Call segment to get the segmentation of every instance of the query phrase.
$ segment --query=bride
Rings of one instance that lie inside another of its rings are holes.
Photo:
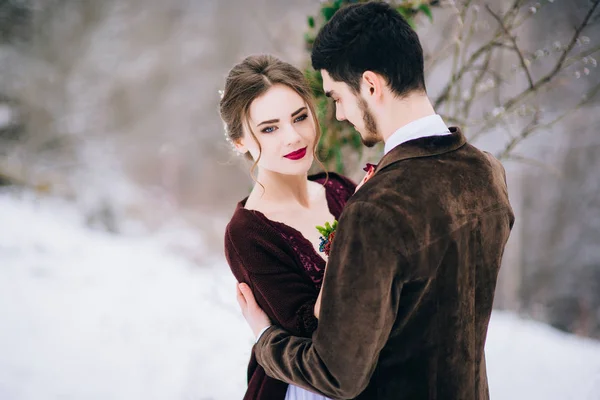
[[[354,193],[356,186],[348,179],[332,172],[307,175],[315,159],[315,151],[320,135],[320,130],[310,88],[301,71],[289,64],[267,54],[247,58],[229,71],[220,105],[220,113],[226,128],[226,136],[237,152],[254,161],[251,172],[258,170],[250,195],[238,203],[225,234],[225,254],[232,272],[238,281],[247,283],[252,289],[258,303],[273,322],[297,336],[311,337],[317,325],[315,308],[326,265],[326,256],[319,251],[320,232],[314,227],[338,219],[347,200]],[[248,386],[244,399],[274,400],[311,399],[327,399],[322,396],[269,377],[257,362],[253,350],[248,369]]]

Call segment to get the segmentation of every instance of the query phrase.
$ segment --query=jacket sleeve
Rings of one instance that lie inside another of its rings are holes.
[[[226,230],[225,241],[225,254],[230,267],[238,282],[245,282],[251,287],[257,302],[270,318],[272,322],[299,336],[310,337],[316,328],[318,321],[313,314],[318,292],[312,280],[300,270],[291,250],[285,241],[275,232],[264,227],[234,225],[230,224]]]
[[[366,388],[375,369],[380,352],[388,339],[397,314],[402,282],[398,276],[399,270],[406,262],[389,238],[393,231],[394,218],[383,208],[364,202],[349,203],[341,218],[329,259],[323,286],[322,303],[319,325],[312,339],[293,336],[283,327],[272,327],[264,333],[255,348],[258,361],[270,376],[320,393],[332,398],[355,398]]]

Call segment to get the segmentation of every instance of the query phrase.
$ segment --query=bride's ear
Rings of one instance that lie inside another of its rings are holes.
[[[233,143],[236,149],[236,151],[243,155],[244,154],[248,152],[248,148],[245,145],[243,139],[239,139]]]

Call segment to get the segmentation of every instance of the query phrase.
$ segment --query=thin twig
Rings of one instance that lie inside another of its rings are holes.
[[[515,21],[514,26],[513,24],[513,29],[517,29],[519,28],[526,22],[531,18],[539,13],[539,9],[540,10],[544,7],[548,6],[549,1],[545,1],[545,2],[538,3],[536,13],[525,13],[524,17],[519,21]]]
[[[503,84],[507,81],[501,73],[492,71],[496,79],[496,83],[495,88],[493,95],[494,99],[494,106],[499,107],[501,103],[501,89]],[[505,54],[504,52],[500,52],[497,59],[498,65],[502,65]]]
[[[441,40],[441,41],[437,48],[432,51],[425,59],[425,71],[427,71],[434,67],[440,59],[446,59],[454,45],[454,42],[450,40]],[[442,31],[450,31],[451,27],[454,26],[454,21],[450,18],[446,23],[446,25],[442,27]]]
[[[499,37],[499,35],[497,38],[483,46],[473,53],[465,65],[455,74],[451,78],[449,83],[444,88],[439,96],[435,99],[434,103],[434,107],[437,108],[448,99],[450,93],[456,82],[460,80],[466,72],[468,72],[477,59],[492,48],[500,46],[504,46],[504,44],[496,41]]]
[[[502,152],[497,155],[497,158],[500,159],[507,157],[510,153],[516,146],[518,144],[525,139],[532,133],[536,130],[542,128],[539,124],[540,114],[540,110],[536,108],[536,112],[531,120],[519,135],[512,137],[512,138],[505,147]]]
[[[562,67],[566,68],[575,63],[586,57],[588,57],[597,52],[600,51],[600,46],[597,46],[593,48],[586,51],[583,51],[577,54],[577,55],[567,59]]]
[[[439,45],[428,54],[425,57],[425,68],[424,68],[426,72],[436,65],[438,60],[446,58],[450,49],[454,46],[454,42],[451,40],[441,40]],[[444,32],[450,31],[455,25],[455,21],[453,19],[449,19],[445,21],[445,25],[441,27],[441,31]]]
[[[510,160],[515,161],[534,166],[547,170],[558,178],[562,177],[562,174],[560,170],[553,166],[531,158],[516,154],[508,154],[503,160]]]
[[[498,159],[506,158],[516,146],[518,144],[535,132],[541,129],[548,129],[555,125],[573,112],[592,100],[600,90],[600,82],[591,91],[586,94],[580,102],[568,111],[562,114],[558,117],[547,123],[541,125],[536,123],[531,123],[526,127],[523,130],[520,135],[512,139],[497,156]]]
[[[461,68],[458,72],[453,73],[449,82],[435,100],[433,105],[436,109],[450,97],[450,94],[455,85],[461,80],[464,75],[481,56],[495,47],[501,46],[505,46],[501,39],[502,39],[503,32],[500,28],[494,35],[490,41],[478,49],[471,55],[469,59]],[[524,0],[515,0],[515,1],[505,16],[507,22],[509,20],[512,22],[517,15],[517,12]]]
[[[476,26],[475,22],[477,19],[473,14],[477,14],[479,11],[473,11],[469,26],[468,31],[463,43],[462,53],[460,58],[463,65],[464,65],[467,54],[468,49],[470,45],[474,32],[476,31],[475,26]],[[470,0],[465,3],[464,8],[464,20],[466,20],[467,13],[469,7],[472,1]]]
[[[572,49],[576,43],[576,42],[582,31],[587,25],[593,13],[597,7],[600,3],[600,0],[595,0],[594,3],[581,24],[576,30],[569,44],[559,60],[556,65],[554,69],[548,76],[552,76],[560,71],[565,61],[568,54]]]
[[[486,8],[491,15],[493,16],[511,41],[513,45],[514,50],[517,54],[520,60],[521,65],[525,72],[531,89],[534,86],[532,77],[528,67],[527,66],[522,52],[518,46],[515,36],[513,36],[502,20],[497,14],[493,12],[489,5],[486,4]]]
[[[455,41],[455,47],[451,70],[453,76],[455,75],[458,67],[460,63],[461,53],[461,47],[464,46],[463,40],[465,24],[465,17],[468,10],[468,7],[472,0],[467,0],[464,8],[459,11],[456,5],[452,4],[452,7],[457,10],[458,18],[458,22],[460,29],[458,36]],[[449,107],[453,104],[451,103],[447,103],[448,111],[452,112]],[[460,93],[460,86],[454,91]],[[454,84],[458,84],[457,80]]]
[[[505,112],[509,111],[517,104],[523,100],[532,93],[538,90],[553,79],[562,69],[568,54],[571,51],[575,44],[577,39],[589,21],[594,11],[600,3],[600,0],[596,0],[580,25],[576,30],[569,44],[561,56],[553,70],[534,84],[533,87],[530,87],[514,97],[506,101],[503,106]],[[498,116],[490,119],[487,124],[483,127],[482,131],[485,131],[491,127],[502,114]]]
[[[505,79],[500,73],[488,68],[486,71],[483,67],[484,66],[474,66],[470,68],[470,71],[475,72],[479,72],[483,70],[488,74],[489,74],[494,78],[496,83],[501,83],[505,82]],[[499,63],[493,63],[496,64],[501,64]]]
[[[472,84],[469,96],[464,107],[463,118],[468,119],[471,108],[474,100],[477,96],[477,88],[485,75],[489,71],[490,62],[494,51],[490,51],[487,55],[483,65],[481,69],[475,78]]]

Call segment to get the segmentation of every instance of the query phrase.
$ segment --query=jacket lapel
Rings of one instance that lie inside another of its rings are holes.
[[[451,135],[432,136],[425,137],[409,141],[401,144],[394,148],[382,157],[375,171],[375,174],[388,166],[407,159],[432,156],[443,154],[449,152],[454,151],[461,147],[466,143],[466,139],[458,127],[449,127]]]

